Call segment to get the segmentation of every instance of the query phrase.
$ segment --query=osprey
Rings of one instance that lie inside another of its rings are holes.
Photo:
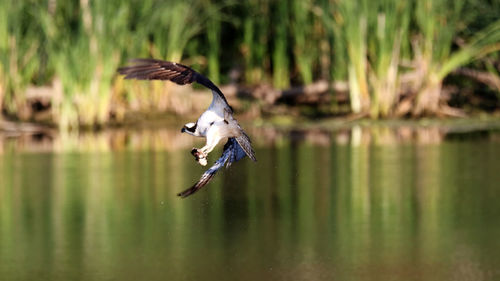
[[[233,111],[220,89],[216,86],[206,77],[187,66],[177,63],[153,59],[132,59],[133,65],[119,68],[118,73],[125,75],[125,79],[154,80],[169,80],[180,85],[190,84],[196,82],[208,88],[212,91],[213,99],[207,110],[203,112],[196,122],[192,122],[185,124],[181,130],[181,133],[187,133],[194,136],[206,138],[206,145],[200,149],[194,147],[191,152],[197,161],[204,167],[207,163],[207,156],[222,139],[228,138],[221,157],[217,160],[213,166],[206,171],[195,185],[177,195],[184,197],[189,196],[207,184],[215,175],[217,171],[227,163],[226,168],[246,155],[255,162],[256,160],[249,137],[243,130],[233,116]]]

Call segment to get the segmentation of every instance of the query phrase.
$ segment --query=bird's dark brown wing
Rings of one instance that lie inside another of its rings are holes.
[[[168,80],[181,85],[189,84],[196,82],[212,90],[215,98],[220,98],[230,108],[225,97],[218,87],[210,80],[206,77],[197,72],[191,68],[182,64],[154,59],[135,59],[131,60],[132,65],[118,68],[118,73],[125,75],[125,79],[154,80]]]

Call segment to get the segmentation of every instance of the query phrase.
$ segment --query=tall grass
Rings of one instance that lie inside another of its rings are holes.
[[[411,6],[406,1],[388,0],[382,0],[377,2],[372,2],[372,9],[379,11],[376,17],[372,18],[372,30],[368,39],[369,48],[367,54],[371,62],[371,66],[368,70],[371,88],[371,97],[370,114],[372,118],[385,117],[389,116],[398,100],[400,67],[399,66],[402,57],[401,50],[401,43],[408,38]]]
[[[322,20],[333,35],[335,57],[338,61],[334,64],[336,68],[343,68],[347,70],[347,76],[349,87],[351,110],[356,113],[369,112],[372,118],[390,115],[392,109],[397,100],[400,53],[402,38],[408,34],[410,5],[403,1],[389,0],[382,0],[378,1],[343,1],[331,2],[332,7],[322,14]],[[348,60],[343,60],[344,49],[346,55]],[[342,74],[342,71],[336,70],[336,72]],[[343,77],[337,75],[333,77]]]
[[[402,99],[403,89],[399,77],[404,74],[411,78],[411,93],[405,93],[409,98],[405,98],[406,112],[411,111],[414,115],[437,114],[443,79],[455,69],[475,59],[497,50],[500,41],[498,24],[494,22],[471,38],[460,38],[466,42],[457,48],[453,43],[459,33],[468,23],[463,20],[463,1],[437,0],[429,0],[409,2],[390,0],[368,1],[361,0],[357,2],[344,0],[330,2],[335,8],[322,18],[334,35],[336,41],[344,41],[348,59],[347,66],[351,110],[356,113],[369,113],[372,118],[394,116]],[[401,67],[402,60],[411,61],[410,69]],[[412,50],[408,50],[411,42]]]
[[[173,61],[181,61],[186,47],[190,40],[202,30],[209,18],[210,13],[210,9],[204,9],[202,1],[190,0],[186,1],[178,0],[172,0],[170,1],[154,1],[153,10],[150,11],[149,32],[152,33],[152,39],[150,43],[150,55],[153,57]],[[157,105],[159,109],[164,110],[169,106],[168,94],[171,86],[171,84],[154,81],[151,93],[153,94],[152,105]]]
[[[156,6],[151,12],[151,31],[153,34],[153,42],[151,54],[155,57],[173,61],[180,61],[186,46],[190,40],[201,31],[207,19],[207,14],[199,1],[191,0],[185,1],[175,0],[169,1],[155,1]]]
[[[288,38],[289,16],[289,5],[288,1],[276,2],[274,9],[271,9],[274,30],[273,39],[273,51],[272,55],[273,75],[273,86],[281,90],[290,86],[289,64],[289,59],[288,48],[289,42]]]
[[[293,53],[303,84],[309,84],[313,82],[313,64],[318,48],[313,48],[314,41],[313,34],[314,30],[310,30],[313,25],[313,21],[311,9],[312,9],[312,1],[308,0],[292,0],[292,23],[293,33],[292,31],[294,42]]]
[[[386,0],[322,0],[288,1],[250,0],[239,2],[227,0],[171,0],[167,1],[153,0],[123,2],[118,0],[38,1],[0,1],[0,106],[4,112],[22,119],[28,117],[25,92],[29,86],[53,85],[51,109],[54,121],[62,128],[75,128],[80,125],[93,126],[108,122],[110,117],[118,118],[127,110],[171,109],[176,106],[169,96],[170,83],[125,82],[114,74],[116,67],[133,57],[149,57],[207,65],[206,72],[215,83],[222,80],[221,66],[243,66],[245,83],[252,85],[271,82],[275,88],[283,89],[298,84],[309,84],[318,79],[328,78],[334,81],[347,81],[349,86],[349,105],[352,112],[378,118],[410,113],[414,115],[437,114],[443,102],[442,88],[444,79],[457,68],[497,51],[500,43],[500,22],[494,15],[500,13],[499,4],[471,0],[416,0],[408,1]],[[484,17],[479,12],[486,10],[492,14]],[[497,72],[490,63],[489,69],[493,73]]]
[[[47,10],[41,9],[40,15],[51,53],[50,57],[56,74],[54,78],[62,84],[62,93],[54,95],[52,106],[55,120],[63,128],[76,128],[79,124],[89,126],[106,123],[109,119],[113,94],[113,79],[116,69],[122,61],[122,56],[128,53],[132,56],[150,56],[175,61],[180,61],[188,41],[199,32],[206,17],[198,18],[197,14],[202,10],[196,1],[171,1],[167,3],[159,1],[147,0],[142,2],[100,1],[81,0],[78,6],[72,6],[63,1],[53,15]],[[165,90],[161,84],[157,83],[141,92],[129,94],[128,99],[147,99],[156,105],[165,100]],[[144,97],[140,96],[146,92],[155,93]],[[79,13],[67,13],[75,10]],[[71,22],[77,26],[67,25]]]
[[[453,48],[453,43],[456,37],[467,22],[460,22],[466,13],[463,8],[465,1],[433,0],[418,1],[416,5],[416,19],[421,36],[414,41],[415,52],[414,63],[420,71],[417,82],[421,84],[418,91],[413,114],[418,115],[425,113],[433,114],[438,110],[443,80],[446,76],[459,67],[500,49],[500,19],[494,22],[478,32],[456,49]]]
[[[1,1],[0,6],[0,104],[5,111],[9,114],[17,114],[21,119],[25,116],[23,107],[24,99],[24,91],[29,84],[36,83],[37,78],[40,78],[38,71],[41,62],[40,57],[42,50],[42,41],[39,28],[36,24],[31,24],[34,20],[34,14],[36,11],[31,4],[25,1]]]
[[[417,1],[415,7],[415,21],[418,27],[419,32],[418,36],[414,40],[413,45],[415,53],[414,62],[419,73],[419,82],[420,86],[414,110],[414,114],[420,114],[426,111],[431,112],[437,111],[442,80],[436,75],[439,70],[441,63],[449,58],[452,46],[452,41],[457,31],[458,25],[464,2],[463,0],[452,1],[450,0],[424,0],[422,1]]]
[[[234,23],[234,18],[226,14],[225,9],[234,5],[233,1],[226,0],[224,1],[207,1],[204,5],[204,9],[207,16],[205,32],[208,44],[207,55],[207,62],[208,74],[212,81],[217,84],[220,83],[221,78],[220,75],[220,66],[222,51],[221,47],[223,47],[225,42],[222,42],[222,27],[223,23]]]
[[[244,2],[243,9],[247,12],[242,17],[242,30],[243,36],[241,44],[241,52],[243,56],[245,69],[245,82],[252,85],[268,81],[266,73],[269,69],[270,59],[268,54],[270,49],[269,47],[270,35],[269,30],[271,26],[269,15],[270,15],[270,3],[266,0],[249,0]]]
[[[342,37],[337,40],[345,40],[345,44],[349,61],[347,66],[348,72],[348,79],[350,91],[350,96],[351,108],[354,113],[358,113],[362,111],[367,111],[370,105],[370,98],[367,72],[368,68],[367,45],[368,42],[367,37],[368,26],[369,20],[368,16],[372,15],[369,11],[369,0],[362,0],[358,2],[345,0],[347,1],[341,1],[338,5],[342,18]]]
[[[218,84],[220,81],[220,68],[219,61],[220,61],[219,57],[220,53],[221,37],[221,24],[220,19],[216,18],[217,17],[212,17],[207,24],[207,40],[209,45],[207,57],[208,71],[209,75],[214,83]]]
[[[328,0],[323,0],[319,1],[315,1],[313,12],[318,19],[325,31],[325,38],[330,49],[328,54],[328,58],[330,66],[330,74],[331,80],[337,81],[341,80],[343,81],[347,79],[347,63],[348,65],[346,42],[343,37],[343,31],[342,27],[345,21],[338,6],[338,1]]]
[[[40,7],[40,16],[48,42],[52,65],[56,73],[54,79],[60,83],[62,92],[53,94],[52,104],[54,119],[62,129],[77,128],[79,124],[87,126],[108,122],[111,97],[112,79],[120,60],[121,50],[128,44],[127,31],[127,22],[130,15],[130,6],[125,5],[117,6],[115,1],[95,1],[81,0],[76,7],[68,2],[57,2],[54,12]],[[71,22],[75,22],[76,26],[67,25]],[[77,10],[77,14],[68,13]]]

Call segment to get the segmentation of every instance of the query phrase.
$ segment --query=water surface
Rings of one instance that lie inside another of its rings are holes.
[[[0,280],[331,280],[500,280],[500,142],[497,134],[485,133],[435,137],[412,138],[408,141],[387,140],[384,134],[372,134],[367,138],[355,130],[343,132],[321,132],[310,135],[295,133],[268,143],[256,143],[257,164],[245,159],[218,175],[209,186],[188,199],[179,199],[174,195],[194,183],[204,170],[193,161],[189,152],[190,143],[184,146],[119,146],[100,145],[103,141],[87,142],[83,149],[19,149],[22,145],[5,142],[0,154]],[[127,137],[127,143],[137,143],[133,137]]]

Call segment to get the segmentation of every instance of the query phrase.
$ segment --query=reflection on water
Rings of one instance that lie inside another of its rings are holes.
[[[383,129],[371,133],[363,128],[342,131],[282,132],[269,129],[252,132],[259,161],[254,164],[246,159],[219,174],[208,188],[183,201],[174,195],[197,180],[203,169],[197,166],[186,148],[200,143],[177,133],[176,129],[134,133],[118,131],[95,136],[45,136],[2,139],[0,158],[0,280],[492,280],[499,280],[500,248],[500,184],[500,143],[495,132],[477,133],[471,137],[447,134],[441,130]]]
[[[477,138],[488,139],[496,142],[500,142],[500,122],[494,122],[487,125],[459,126],[448,127],[444,126],[435,126],[417,127],[413,124],[392,126],[363,126],[341,127],[329,130],[321,128],[297,129],[278,129],[270,127],[253,128],[249,126],[245,126],[253,141],[257,146],[266,147],[274,146],[291,141],[296,142],[304,142],[321,146],[328,146],[333,143],[341,145],[348,144],[354,146],[373,144],[378,145],[421,144],[438,144],[447,139],[460,138]],[[53,131],[29,132],[2,132],[0,126],[0,154],[10,150],[17,152],[84,152],[134,150],[157,150],[175,151],[181,149],[186,149],[203,144],[204,140],[180,133],[181,124],[176,127],[161,128],[123,129],[124,128],[110,129],[100,132],[67,133],[61,134]]]

